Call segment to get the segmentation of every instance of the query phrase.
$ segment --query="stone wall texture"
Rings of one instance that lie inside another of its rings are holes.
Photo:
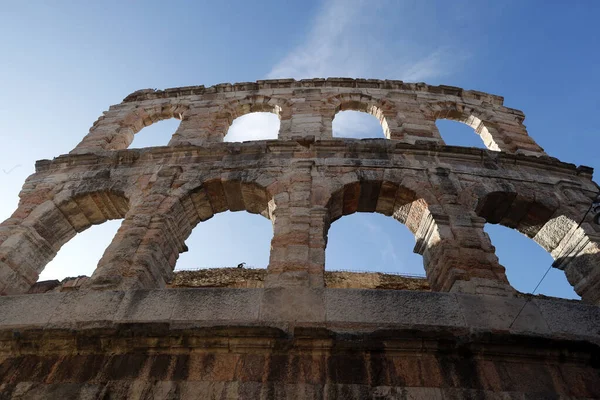
[[[276,80],[134,92],[104,113],[71,153],[40,162],[23,186],[17,210],[0,227],[0,398],[166,398],[298,398],[449,399],[600,398],[600,235],[588,210],[598,191],[590,168],[564,163],[547,155],[526,132],[523,112],[503,106],[503,97],[452,87],[377,80],[332,78],[304,80]],[[251,283],[226,287],[172,287],[174,267],[194,227],[225,210],[258,213],[273,223],[269,268]],[[324,272],[328,229],[338,218],[357,212],[378,212],[405,224],[415,237],[415,252],[422,254],[428,284],[400,289],[380,280],[357,283],[344,276],[334,283]],[[581,298],[581,302],[523,297],[511,287],[483,225],[487,222],[518,230],[548,251]],[[76,233],[111,219],[124,219],[92,276],[58,283],[35,284],[42,269]],[[278,139],[235,143],[222,142],[234,118],[253,112],[273,112],[281,121]],[[372,113],[381,123],[386,139],[352,139],[332,137],[332,118],[344,109]],[[445,145],[434,123],[439,119],[453,119],[471,126],[489,150]],[[153,123],[171,117],[182,121],[166,146],[127,150],[134,136]]]

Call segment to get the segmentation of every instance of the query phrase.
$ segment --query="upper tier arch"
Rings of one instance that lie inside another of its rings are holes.
[[[303,80],[283,79],[231,84],[221,84],[210,87],[198,86],[174,88],[162,90],[148,89],[137,91],[127,96],[120,104],[113,106],[98,119],[85,137],[71,153],[77,154],[126,149],[137,132],[145,126],[164,118],[177,118],[183,121],[168,145],[172,146],[193,145],[199,146],[222,141],[232,120],[249,112],[266,111],[275,113],[282,120],[278,139],[288,139],[300,137],[331,138],[331,124],[336,112],[347,109],[368,112],[378,118],[388,139],[411,144],[422,142],[444,143],[435,125],[436,118],[456,119],[473,127],[491,150],[539,156],[546,154],[529,136],[523,122],[523,112],[505,107],[500,96],[448,86],[432,86],[421,83],[410,83],[394,80],[329,78]]]

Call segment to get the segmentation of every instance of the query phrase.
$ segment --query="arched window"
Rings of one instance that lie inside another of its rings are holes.
[[[269,262],[270,243],[273,233],[271,222],[263,216],[246,212],[233,212],[227,211],[218,214],[206,221],[199,223],[185,242],[189,250],[181,254],[176,265],[176,270],[188,270],[208,268],[235,267],[241,263],[245,263],[245,267],[266,268]]]
[[[333,123],[333,137],[340,137],[357,139],[372,138],[378,138],[385,139],[386,137],[380,121],[375,116],[365,112],[355,111],[348,110],[350,111],[341,111],[336,114]]]
[[[160,146],[166,146],[171,138],[178,128],[181,121],[175,118],[169,118],[154,123],[144,128],[135,134],[133,141],[128,148],[140,148]]]
[[[40,275],[38,281],[51,280],[62,280],[68,277],[75,277],[84,275],[88,277],[92,275],[100,259],[115,235],[123,219],[117,219],[104,222],[99,225],[94,225],[82,232],[78,234],[68,242],[64,244],[52,261],[48,263]]]
[[[422,256],[413,252],[415,241],[414,236],[405,225],[391,217],[375,213],[362,213],[358,212],[341,218],[333,223],[329,229],[326,253],[326,270],[346,270],[369,271],[387,273],[394,273],[425,276]]]
[[[435,121],[440,134],[446,145],[456,146],[471,147],[486,149],[486,147],[480,136],[475,132],[473,128],[463,122],[447,119],[439,119]]]
[[[501,225],[486,224],[485,229],[496,249],[496,253],[500,262],[506,269],[506,275],[511,285],[517,290],[524,293],[532,293],[535,288],[553,262],[552,256],[535,242],[519,232]],[[564,272],[552,267],[535,292],[537,294],[570,299],[580,299],[567,280]]]
[[[277,139],[280,127],[280,122],[279,118],[276,114],[269,112],[254,112],[240,116],[232,122],[227,134],[224,138],[224,142],[239,142],[255,140]]]

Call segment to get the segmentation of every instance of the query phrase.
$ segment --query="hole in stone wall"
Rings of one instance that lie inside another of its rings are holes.
[[[156,122],[151,125],[144,128],[134,135],[134,139],[128,149],[163,146],[167,146],[171,138],[178,128],[181,121],[175,118],[171,118]]]
[[[185,242],[190,251],[180,254],[175,270],[184,270],[227,267],[235,267],[240,263],[245,262],[247,267],[266,268],[269,262],[270,244],[273,234],[271,221],[260,215],[244,212],[233,212],[228,211],[218,214],[206,221],[199,223]]]
[[[486,147],[481,138],[471,127],[461,122],[450,120],[441,119],[436,121],[436,124],[442,138],[447,145],[455,146],[472,147],[486,149]]]
[[[93,225],[89,228],[79,233],[67,243],[63,245],[53,260],[48,263],[40,275],[38,281],[51,280],[62,280],[68,277],[76,277],[82,275],[91,276],[96,268],[98,263],[106,249],[110,244],[122,222],[122,219],[110,220],[98,225]]]
[[[406,226],[391,217],[376,213],[355,213],[341,218],[333,223],[329,229],[326,253],[326,270],[349,270],[421,275],[425,276],[422,256],[413,252],[415,241],[414,236]]]
[[[239,117],[234,120],[229,129],[227,134],[224,138],[224,142],[239,142],[255,140],[277,139],[280,127],[280,121],[278,116],[269,112],[253,112]]]
[[[342,111],[337,113],[333,121],[332,129],[333,131],[333,137],[340,137],[357,139],[370,138],[386,138],[380,122],[375,116],[364,112],[354,111]]]
[[[552,256],[535,242],[518,231],[500,225],[486,224],[485,229],[496,249],[496,254],[500,262],[506,269],[506,275],[511,285],[517,290],[524,293],[531,293],[553,261]],[[567,280],[564,272],[552,267],[535,293],[538,294],[569,299],[580,299]]]

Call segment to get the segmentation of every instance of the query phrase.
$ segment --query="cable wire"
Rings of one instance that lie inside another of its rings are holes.
[[[528,297],[519,311],[509,326],[509,330],[511,328],[522,312],[537,290],[551,269],[552,267],[552,263],[543,275],[531,294],[532,296]],[[599,193],[588,209],[575,229],[571,233],[566,243],[570,241],[574,234],[581,226],[587,216],[600,196]],[[575,256],[581,251],[579,249]]]

